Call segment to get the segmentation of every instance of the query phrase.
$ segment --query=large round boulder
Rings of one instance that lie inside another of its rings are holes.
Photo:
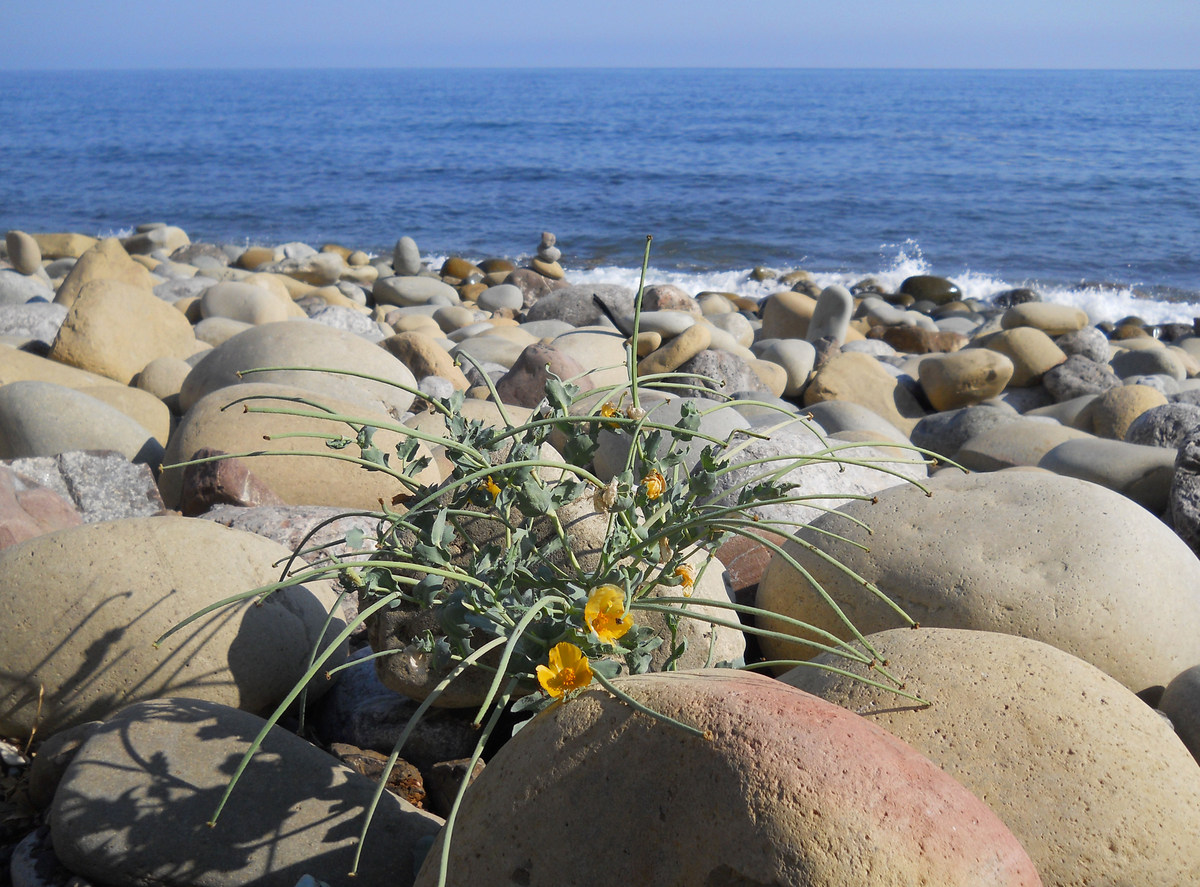
[[[868,638],[888,661],[887,669],[931,705],[922,708],[862,680],[876,676],[864,664],[824,654],[814,661],[846,670],[849,675],[803,665],[783,676],[782,680],[859,714],[912,745],[981,798],[1005,822],[1029,854],[1046,885],[1109,887],[1128,884],[1191,885],[1200,866],[1200,771],[1168,724],[1133,693],[1088,663],[1041,642],[998,633],[945,629],[894,629]]]
[[[337,598],[326,582],[306,583],[272,595],[256,606],[252,601],[209,613],[155,647],[156,639],[192,614],[231,595],[276,582],[289,550],[270,540],[200,520],[166,516],[105,521],[40,536],[0,551],[0,606],[8,616],[0,626],[0,645],[6,652],[0,683],[0,735],[25,736],[36,728],[42,736],[67,726],[104,717],[135,701],[181,694],[262,713],[277,705],[305,672],[312,649],[323,640],[322,627]],[[334,631],[344,626],[336,617],[331,623]],[[324,689],[322,681],[313,684],[314,692]],[[330,664],[345,658],[341,650]]]
[[[738,885],[800,884],[818,887],[871,884],[1038,885],[1038,874],[1014,837],[981,801],[907,745],[858,716],[769,678],[743,672],[711,670],[621,678],[616,685],[645,707],[708,732],[707,740],[640,712],[603,690],[589,690],[528,722],[490,762],[468,791],[448,848],[443,831],[417,877],[417,885],[435,885],[442,854],[448,853],[449,884],[545,886],[568,884]]]
[[[260,718],[210,702],[179,698],[139,702],[99,726],[73,756],[55,796],[50,818],[54,854],[72,871],[104,884],[152,884],[161,887],[294,887],[307,874],[326,883],[344,883],[354,861],[359,831],[375,790],[375,782],[353,771],[316,746],[278,727],[269,731],[214,825],[208,825],[237,763],[264,724]],[[372,887],[408,887],[423,846],[439,829],[441,821],[385,791],[375,812],[354,884]]]
[[[387,383],[349,376],[301,369],[272,371],[239,376],[240,371],[270,367],[312,367],[369,374],[414,389],[416,381],[410,370],[399,360],[383,349],[352,333],[306,320],[294,320],[257,325],[228,339],[205,356],[187,377],[180,393],[180,408],[186,411],[204,396],[220,388],[240,383],[255,382],[294,386],[328,397],[359,404],[374,411],[399,418],[407,411],[414,398],[411,392]]]
[[[340,420],[295,416],[282,413],[244,411],[248,409],[293,409],[314,413],[322,412],[295,399],[300,398],[366,423],[377,421],[380,426],[396,423],[386,414],[305,389],[278,384],[250,382],[216,390],[192,406],[171,436],[163,459],[165,467],[160,478],[160,487],[167,507],[178,507],[181,498],[183,469],[171,466],[192,458],[199,450],[208,448],[232,455],[272,452],[278,455],[256,455],[247,460],[249,469],[287,504],[336,505],[354,509],[378,510],[381,498],[386,504],[406,490],[397,478],[336,457],[343,456],[360,457],[360,450],[354,443],[340,450],[327,448],[322,440],[303,435],[324,434],[354,438],[353,428]],[[377,429],[372,438],[373,445],[396,462],[394,448],[409,437],[404,433]],[[417,476],[421,483],[437,483],[441,473],[432,464]]]
[[[801,533],[806,545],[788,544],[787,551],[842,609],[859,630],[867,633],[906,625],[900,614],[861,583],[873,583],[922,625],[995,631],[1043,640],[1093,664],[1134,691],[1162,685],[1200,659],[1200,562],[1188,547],[1158,519],[1126,497],[1089,482],[1038,471],[1017,469],[980,475],[941,473],[928,481],[929,494],[906,484],[881,491],[874,501],[856,501],[816,520]],[[767,568],[758,590],[758,606],[847,638],[851,633],[796,568],[779,556]],[[813,648],[765,637],[761,641],[770,658],[810,658]],[[768,618],[759,623],[778,631],[803,635],[802,630]]]

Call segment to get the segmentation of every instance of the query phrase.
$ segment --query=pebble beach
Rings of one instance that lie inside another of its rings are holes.
[[[789,548],[865,632],[891,643],[891,663],[935,704],[905,711],[876,688],[819,669],[712,675],[684,685],[657,674],[638,677],[637,698],[745,728],[716,732],[712,784],[702,790],[670,740],[626,736],[627,711],[596,692],[590,723],[542,716],[482,765],[451,849],[452,884],[547,883],[564,864],[562,823],[583,809],[580,829],[602,829],[613,813],[605,749],[646,762],[637,790],[665,798],[660,832],[624,836],[627,858],[644,860],[658,844],[704,848],[663,855],[664,883],[799,883],[797,871],[821,871],[821,884],[851,885],[868,858],[888,867],[877,883],[1113,885],[1192,885],[1200,859],[1200,333],[1186,318],[1097,317],[1027,286],[983,293],[933,273],[832,282],[801,267],[755,267],[743,291],[692,291],[672,282],[647,285],[638,316],[637,373],[691,376],[698,404],[732,403],[703,421],[716,437],[753,429],[748,459],[838,449],[864,464],[815,466],[795,479],[824,497],[812,505],[751,507],[756,519],[812,523],[809,546]],[[399,691],[387,666],[363,660],[313,691],[305,733],[277,735],[217,837],[201,831],[247,738],[303,672],[329,612],[347,621],[356,605],[316,582],[291,602],[244,610],[155,649],[165,628],[213,601],[270,582],[310,529],[345,512],[312,541],[335,548],[396,493],[389,477],[308,455],[311,420],[230,408],[248,395],[313,399],[345,415],[379,419],[381,447],[432,421],[424,399],[464,393],[463,415],[493,424],[537,409],[550,374],[576,381],[592,411],[605,400],[586,393],[627,381],[626,346],[635,322],[635,287],[569,267],[553,232],[531,235],[527,259],[468,254],[431,259],[406,235],[385,255],[348,243],[237,244],[194,241],[182,227],[152,222],[118,237],[8,230],[0,260],[0,600],[9,617],[0,629],[0,736],[6,789],[0,856],[14,884],[252,884],[345,883],[360,814],[416,701]],[[470,701],[425,720],[393,774],[355,884],[437,883],[424,854],[441,830],[473,741]],[[789,563],[742,537],[721,548],[714,596],[845,634]],[[781,634],[748,641],[735,629],[724,639],[748,660],[799,658],[787,622],[762,619]],[[822,553],[885,589],[923,628],[911,632]],[[589,735],[594,743],[549,781],[539,775],[555,749]],[[876,848],[821,855],[845,834],[867,834]],[[282,368],[308,366],[364,372],[405,386]],[[573,876],[577,883],[616,883],[597,859]],[[371,654],[372,643],[358,632],[339,656],[348,664]],[[424,482],[439,483],[450,463],[434,449]],[[854,741],[835,741],[812,726],[825,717]],[[603,450],[590,468],[606,483],[616,472]],[[758,743],[778,737],[787,753],[762,756]],[[787,848],[745,822],[771,822]],[[664,389],[649,401],[667,410],[680,393]]]

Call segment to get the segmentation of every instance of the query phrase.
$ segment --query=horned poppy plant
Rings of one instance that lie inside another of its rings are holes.
[[[584,620],[587,627],[597,635],[603,642],[612,643],[622,637],[633,625],[633,615],[626,612],[623,592],[615,585],[608,584],[600,586],[593,590],[585,606]]]
[[[539,683],[547,694],[552,697],[559,697],[566,693],[585,687],[591,682],[593,674],[587,657],[578,646],[567,642],[561,642],[553,647],[548,654],[549,665],[537,665],[536,670]]]
[[[664,476],[656,469],[642,478],[641,485],[645,488],[646,494],[649,499],[654,500],[660,497],[666,489],[666,482]]]
[[[610,402],[605,402],[601,407],[599,413],[602,418],[609,419],[619,418],[620,414],[614,405]],[[616,422],[606,422],[605,425],[610,428],[616,429],[620,427],[620,424]]]

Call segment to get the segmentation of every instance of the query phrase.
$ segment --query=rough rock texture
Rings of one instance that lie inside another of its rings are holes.
[[[1155,446],[1177,449],[1200,428],[1200,405],[1189,403],[1176,402],[1153,407],[1140,414],[1125,431],[1125,442],[1143,445]]]
[[[148,465],[131,463],[119,453],[108,451],[71,451],[54,456],[13,460],[7,463],[15,476],[26,482],[40,485],[54,491],[70,503],[84,524],[133,517],[148,517],[165,514],[165,508],[154,477]]]
[[[1042,380],[1044,386],[1057,402],[1062,402],[1088,394],[1098,394],[1120,385],[1121,381],[1106,364],[1100,363],[1078,354],[1072,354],[1062,363],[1047,371]]]
[[[49,488],[26,481],[10,469],[6,464],[0,463],[0,548],[6,548],[16,543],[56,530],[76,526],[82,523],[82,519],[68,500]]]
[[[264,722],[258,717],[216,704],[188,698],[140,702],[110,719],[78,750],[55,796],[50,820],[55,851],[70,869],[102,883],[183,887],[234,887],[238,885],[293,887],[305,873],[330,883],[344,883],[354,857],[358,831],[376,785],[308,742],[279,728],[271,730],[236,787],[214,828],[207,825],[235,766]],[[441,821],[386,793],[374,815],[355,885],[411,885],[421,842],[437,833]]]
[[[44,736],[61,727],[106,716],[130,702],[184,693],[262,713],[278,703],[303,673],[335,595],[326,583],[310,583],[267,598],[263,606],[243,604],[204,616],[154,649],[153,641],[187,617],[224,597],[278,581],[278,562],[290,552],[268,540],[201,521],[175,516],[110,521],[68,529],[31,539],[0,552],[0,606],[9,616],[0,627],[0,646],[7,651],[0,683],[0,735],[23,736],[36,725]]]
[[[838,509],[873,528],[873,535],[835,512],[812,523],[846,537],[846,543],[805,530],[805,537],[890,595],[921,625],[994,631],[1038,639],[1090,662],[1136,692],[1165,683],[1200,659],[1200,560],[1158,519],[1130,500],[1093,483],[1018,469],[981,475],[940,474],[929,480],[930,498],[912,486],[896,486],[878,494],[878,504],[855,502]],[[797,545],[788,547],[863,632],[904,626],[899,616],[844,573]],[[790,565],[776,557],[759,583],[758,605],[809,622],[846,638],[847,631]],[[761,639],[770,658],[808,658],[808,648]],[[780,631],[799,631],[771,623]]]
[[[545,385],[551,374],[565,381],[583,377],[585,369],[573,356],[553,346],[536,343],[526,346],[507,374],[495,384],[502,403],[515,404],[533,409],[545,398]],[[591,380],[585,377],[579,379],[582,390],[590,390],[593,386]]]
[[[720,670],[620,679],[621,689],[654,710],[712,732],[710,742],[640,713],[603,691],[590,691],[530,721],[491,761],[467,794],[449,850],[449,883],[484,886],[518,884],[541,887],[567,884],[742,885],[791,884],[830,887],[862,883],[866,871],[872,884],[1033,885],[1041,883],[1024,850],[985,805],[909,747],[857,716],[763,676]],[[435,883],[443,845],[439,837],[415,882],[424,887]],[[614,811],[613,803],[620,798],[641,799]]]
[[[867,638],[890,661],[887,669],[933,705],[924,708],[858,680],[813,667],[800,667],[783,676],[784,681],[862,715],[911,745],[969,788],[1001,818],[1026,849],[1047,887],[1115,887],[1130,884],[1190,886],[1200,865],[1200,772],[1168,725],[1134,694],[1094,667],[1047,644],[999,633],[941,629],[896,629]],[[817,661],[850,671],[861,678],[876,677],[862,664],[823,654]]]

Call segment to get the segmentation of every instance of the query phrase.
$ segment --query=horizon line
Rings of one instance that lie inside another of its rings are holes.
[[[1046,66],[1028,67],[999,65],[989,66],[907,66],[881,65],[853,66],[815,65],[780,66],[748,65],[507,65],[424,65],[408,66],[386,65],[343,65],[187,66],[174,67],[149,65],[85,67],[36,67],[10,68],[0,65],[0,71],[11,74],[56,73],[128,73],[153,71],[166,73],[326,71],[331,72],[367,71],[830,71],[853,72],[1087,72],[1139,73],[1192,72],[1200,71],[1200,65],[1189,67],[1178,66],[1158,67]]]

